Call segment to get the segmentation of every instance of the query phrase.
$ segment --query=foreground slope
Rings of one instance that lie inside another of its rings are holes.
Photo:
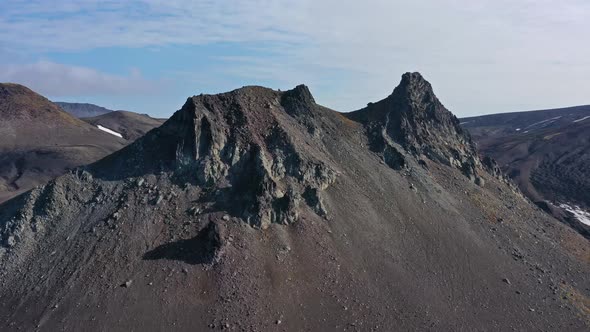
[[[123,140],[103,132],[92,126],[68,114],[45,98],[23,86],[15,84],[0,84],[0,156],[0,202],[26,191],[37,185],[45,183],[51,179],[64,173],[67,169],[93,162],[121,148],[127,143]]]
[[[590,238],[590,105],[561,109],[503,114],[499,114],[462,119],[464,126],[473,134],[482,154],[488,155],[496,159],[501,167],[519,186],[526,195],[556,217],[566,222]]]
[[[347,116],[317,105],[305,85],[283,93],[260,87],[246,87],[224,94],[194,96],[164,124],[123,149],[85,169],[74,171],[0,206],[0,326],[11,329],[84,330],[202,330],[206,328],[245,330],[511,330],[583,330],[588,328],[589,260],[588,242],[537,209],[498,176],[491,161],[480,163],[468,136],[459,129],[458,122],[435,97],[429,84],[418,74],[405,74],[400,85],[387,99]]]

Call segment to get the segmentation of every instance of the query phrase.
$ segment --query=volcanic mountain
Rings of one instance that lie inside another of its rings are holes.
[[[566,222],[583,233],[586,237],[590,237],[590,106],[575,107],[549,110],[499,114],[462,119],[463,126],[471,132],[482,154],[490,156],[497,160],[503,171],[511,177],[528,197],[557,218]]]
[[[0,148],[0,202],[26,191],[39,184],[45,183],[56,176],[61,175],[68,169],[93,162],[121,148],[126,145],[126,141],[108,134],[80,120],[73,117],[45,98],[23,86],[15,84],[0,84]]]
[[[318,105],[305,85],[283,92],[250,85],[224,94],[192,96],[169,120],[130,145],[89,166],[72,171],[47,184],[0,205],[0,324],[5,329],[82,330],[190,330],[219,329],[253,331],[268,330],[530,330],[534,329],[585,330],[589,324],[588,307],[590,262],[588,241],[535,207],[502,177],[492,160],[479,161],[469,135],[460,128],[458,120],[444,108],[420,73],[407,73],[389,97],[351,114],[339,113]]]

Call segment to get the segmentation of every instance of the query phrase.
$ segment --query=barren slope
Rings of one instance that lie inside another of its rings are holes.
[[[95,126],[99,125],[121,134],[123,138],[129,141],[133,141],[142,136],[152,129],[160,126],[166,120],[153,118],[148,115],[125,111],[113,111],[99,116],[83,118],[82,120]]]
[[[580,106],[571,108],[493,115],[462,119],[464,126],[473,134],[482,154],[491,156],[497,160],[500,166],[519,186],[528,197],[561,220],[566,222],[590,238],[590,106]],[[522,128],[516,132],[515,128]]]
[[[23,86],[15,84],[0,84],[0,148],[0,202],[26,191],[39,184],[43,184],[55,177],[64,173],[67,169],[93,162],[119,149],[125,145],[125,141],[103,132],[92,126],[68,114],[45,98]]]

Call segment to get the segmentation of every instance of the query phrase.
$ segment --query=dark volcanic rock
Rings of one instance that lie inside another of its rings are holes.
[[[407,73],[402,76],[401,83],[394,90],[392,94],[385,99],[375,103],[371,103],[365,108],[346,115],[350,118],[363,123],[367,129],[372,149],[378,152],[382,152],[386,163],[396,169],[400,169],[405,163],[402,155],[399,151],[399,145],[414,156],[424,155],[432,160],[461,169],[472,181],[476,180],[479,163],[475,149],[467,132],[462,129],[457,118],[445,108],[435,95],[430,84],[418,73]]]
[[[298,146],[295,142],[302,139],[310,140],[318,133],[309,127],[319,109],[306,86],[298,86],[294,90],[283,92],[253,86],[218,95],[200,95],[188,99],[184,106],[163,125],[132,146],[106,159],[104,163],[121,163],[120,167],[131,171],[132,176],[148,171],[172,169],[200,186],[222,189],[222,194],[212,198],[216,203],[252,224],[265,228],[271,223],[292,223],[297,219],[301,196],[307,190],[324,190],[335,180],[336,172],[322,156],[317,146]],[[302,138],[299,127],[304,127],[308,134]],[[100,172],[102,162],[93,168]]]

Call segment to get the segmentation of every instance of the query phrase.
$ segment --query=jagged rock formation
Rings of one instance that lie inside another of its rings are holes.
[[[271,330],[278,327],[285,330],[400,329],[475,330],[587,329],[588,261],[589,243],[511,191],[504,182],[478,168],[472,145],[418,74],[406,74],[392,96],[372,107],[347,115],[318,106],[305,85],[283,92],[260,87],[245,87],[225,94],[192,96],[168,121],[125,148],[85,168],[77,169],[0,206],[0,325],[1,329],[94,330],[185,330],[204,329]],[[464,175],[466,166],[472,165],[482,181],[477,185]],[[483,167],[494,169],[493,163],[486,161]]]
[[[131,175],[141,174],[150,165],[164,171],[171,170],[190,181],[211,191],[223,189],[223,195],[214,197],[216,204],[221,205],[235,216],[243,218],[250,224],[265,228],[271,223],[293,223],[297,218],[300,203],[307,202],[315,209],[322,212],[320,192],[326,189],[335,179],[337,171],[322,155],[322,147],[312,143],[317,132],[309,127],[310,115],[318,108],[306,86],[298,86],[293,90],[282,93],[261,87],[245,87],[225,94],[196,96],[188,99],[184,106],[162,126],[149,134],[142,140],[93,167],[98,173],[105,163],[122,163],[119,168],[129,170]],[[308,142],[303,147],[298,141]]]
[[[445,108],[435,95],[430,84],[418,73],[407,73],[402,76],[401,83],[394,90],[392,94],[385,99],[375,103],[371,103],[365,108],[346,115],[352,119],[363,123],[367,129],[372,150],[383,153],[384,161],[393,168],[398,169],[405,167],[404,157],[400,152],[400,146],[414,156],[425,156],[430,159],[458,168],[473,181],[478,180],[477,169],[480,165],[474,146],[468,133],[462,129],[457,118]]]

